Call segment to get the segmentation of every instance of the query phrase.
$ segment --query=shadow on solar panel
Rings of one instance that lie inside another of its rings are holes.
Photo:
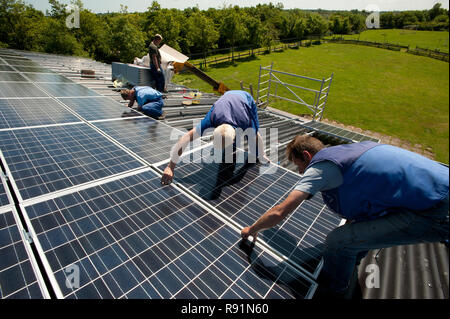
[[[214,207],[241,227],[253,224],[262,214],[275,205],[281,203],[288,195],[299,180],[299,176],[289,171],[274,165],[253,164],[248,162],[248,154],[241,151],[236,152],[245,160],[228,163],[211,162],[211,145],[183,157],[175,170],[175,181],[188,189]],[[314,277],[320,272],[323,243],[328,233],[340,224],[340,218],[335,216],[328,210],[320,197],[315,195],[311,200],[306,201],[281,224],[273,228],[262,232],[261,238],[277,251]],[[165,165],[160,165],[160,169],[164,169]]]

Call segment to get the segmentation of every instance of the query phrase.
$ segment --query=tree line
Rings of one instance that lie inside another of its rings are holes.
[[[156,0],[143,12],[128,12],[127,6],[122,5],[119,12],[96,14],[85,8],[81,0],[72,0],[72,4],[79,7],[79,28],[68,28],[65,21],[72,12],[66,10],[66,5],[54,0],[49,0],[52,9],[44,13],[25,3],[21,0],[0,0],[0,47],[60,54],[90,57],[96,60],[106,62],[116,61],[131,62],[136,57],[141,57],[145,54],[154,34],[158,33],[164,36],[164,43],[186,54],[205,52],[213,49],[235,47],[246,45],[254,48],[271,46],[275,41],[290,39],[302,39],[311,36],[322,36],[328,34],[345,34],[358,33],[366,29],[365,20],[370,13],[365,11],[340,11],[284,9],[282,4],[260,4],[254,7],[225,6],[219,9],[200,10],[197,6],[183,10],[162,8]],[[449,21],[448,10],[441,8],[441,4],[435,4],[432,9],[420,11],[386,12],[380,13],[381,28],[413,28],[421,30],[448,30]]]

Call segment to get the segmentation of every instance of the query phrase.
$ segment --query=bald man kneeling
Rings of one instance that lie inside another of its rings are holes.
[[[220,99],[215,102],[210,110],[199,124],[180,139],[172,150],[171,159],[164,171],[161,181],[162,184],[166,185],[172,182],[174,174],[174,170],[183,151],[190,142],[199,137],[209,128],[214,128],[214,149],[223,149],[236,142],[236,131],[240,128],[243,132],[252,127],[255,138],[258,159],[262,162],[267,161],[264,152],[262,137],[259,132],[259,124],[256,103],[250,94],[244,91],[238,90],[233,90],[225,93]]]

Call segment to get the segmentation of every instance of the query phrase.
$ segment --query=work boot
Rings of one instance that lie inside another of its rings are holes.
[[[162,114],[161,115],[161,116],[158,117],[157,120],[164,120],[166,116],[166,112],[164,110]]]

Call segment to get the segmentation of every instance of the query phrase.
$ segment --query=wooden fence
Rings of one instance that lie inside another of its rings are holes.
[[[301,46],[305,47],[320,43],[320,39],[311,40],[306,40],[298,41],[291,43],[277,44],[279,45],[271,46],[266,48],[250,49],[243,52],[234,52],[234,58],[231,53],[224,57],[207,58],[206,62],[204,61],[200,61],[193,63],[196,67],[203,68],[209,65],[209,66],[218,64],[223,63],[229,63],[233,61],[233,59],[236,60],[244,59],[253,55],[258,55],[267,54],[271,52],[279,52],[289,48],[298,48]]]
[[[415,48],[411,48],[408,46],[398,44],[386,43],[382,43],[367,41],[363,41],[352,39],[335,38],[325,40],[329,42],[349,44],[363,45],[375,47],[397,51],[403,50],[408,53],[432,58],[437,59],[444,61],[449,62],[449,53],[438,51],[440,50],[431,50],[417,47]]]

